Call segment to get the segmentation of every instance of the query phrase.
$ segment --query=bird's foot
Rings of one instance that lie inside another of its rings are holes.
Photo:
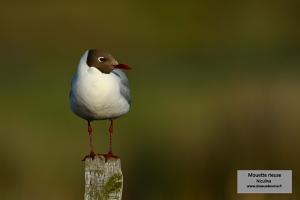
[[[88,158],[91,158],[93,161],[96,155],[93,150],[92,152],[91,150],[90,154],[87,155],[81,160],[84,161]]]
[[[100,155],[104,157],[105,158],[105,162],[107,162],[107,160],[112,159],[119,159],[119,157],[115,155],[111,152],[109,152],[105,154],[98,154],[96,155]]]

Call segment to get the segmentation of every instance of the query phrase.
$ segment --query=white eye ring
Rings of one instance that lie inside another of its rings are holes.
[[[103,62],[104,61],[104,57],[98,57],[98,61],[101,62]]]

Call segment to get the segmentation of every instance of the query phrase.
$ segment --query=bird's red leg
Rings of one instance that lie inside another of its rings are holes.
[[[113,127],[113,119],[110,120],[110,125],[108,130],[109,132],[109,150],[107,154],[101,154],[105,157],[105,161],[106,161],[110,158],[119,158],[119,157],[113,154],[112,151],[112,143]]]
[[[109,150],[108,154],[112,154],[112,141],[113,127],[113,120],[110,120],[109,135]]]
[[[84,162],[86,158],[90,158],[94,159],[94,158],[96,154],[95,155],[92,142],[92,138],[93,130],[91,126],[90,121],[88,121],[88,132],[89,136],[90,150],[90,154],[85,156],[83,159]]]

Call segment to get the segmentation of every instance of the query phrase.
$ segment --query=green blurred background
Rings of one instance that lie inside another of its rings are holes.
[[[71,78],[76,69],[80,56],[86,49],[98,47],[111,52],[119,61],[130,64],[133,69],[128,73],[132,91],[132,108],[130,113],[117,121],[113,140],[115,153],[121,156],[125,182],[123,199],[164,200],[168,199],[185,200],[203,199],[208,200],[253,200],[271,200],[299,199],[300,141],[300,25],[300,2],[295,0],[212,1],[88,1],[1,1],[0,12],[0,61],[1,119],[0,142],[0,200],[22,199],[27,200],[66,200],[83,199],[84,187],[84,178],[82,157],[88,153],[88,137],[85,122],[70,112],[68,97]],[[236,169],[293,169],[293,195],[236,195]],[[93,122],[97,152],[106,152],[108,143],[108,121]]]

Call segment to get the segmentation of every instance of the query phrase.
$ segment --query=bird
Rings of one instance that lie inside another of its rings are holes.
[[[78,116],[87,122],[87,130],[89,137],[89,143],[90,153],[82,159],[93,158],[97,155],[94,150],[92,138],[93,134],[93,129],[90,123],[95,120],[109,120],[110,124],[108,129],[109,135],[109,146],[108,153],[104,154],[99,154],[104,156],[106,161],[110,158],[118,158],[118,156],[114,155],[112,150],[112,146],[113,124],[114,120],[129,112],[131,104],[131,97],[128,79],[123,70],[128,70],[132,68],[129,65],[120,63],[109,53],[100,49],[89,49],[84,52],[80,60],[76,71],[71,80],[71,88],[69,96],[71,111]]]

